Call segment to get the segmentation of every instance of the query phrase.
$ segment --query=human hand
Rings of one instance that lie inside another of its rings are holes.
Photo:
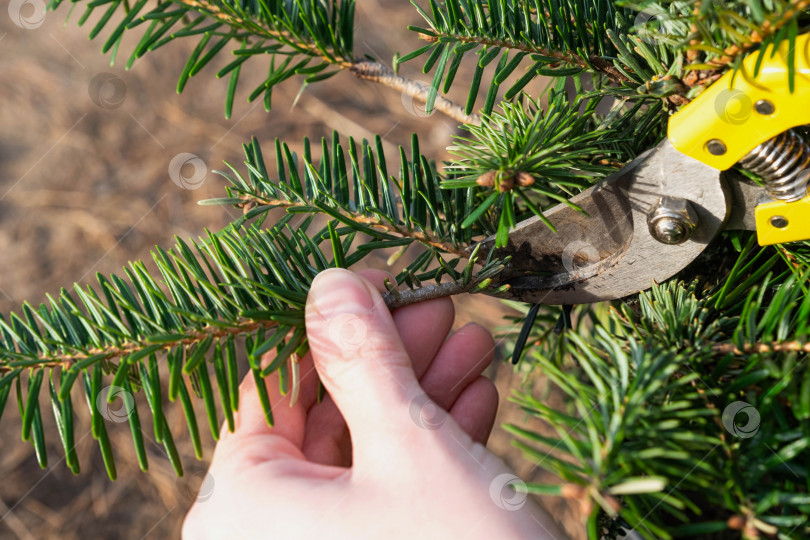
[[[492,361],[494,345],[490,334],[478,325],[468,325],[445,340],[455,317],[450,299],[434,300],[389,312],[380,295],[384,273],[367,270],[364,275],[377,284],[346,270],[327,270],[314,279],[306,306],[306,325],[311,352],[300,360],[301,386],[297,402],[290,407],[290,394],[280,396],[277,378],[267,381],[276,426],[268,427],[250,374],[242,383],[235,432],[224,430],[209,471],[214,483],[209,497],[194,504],[183,526],[185,540],[282,537],[293,538],[422,538],[562,537],[552,520],[529,498],[508,491],[507,483],[518,478],[483,446],[491,430],[497,406],[497,390],[480,372]],[[317,402],[318,382],[316,369],[329,395]]]

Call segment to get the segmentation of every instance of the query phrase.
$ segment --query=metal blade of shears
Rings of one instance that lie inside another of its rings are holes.
[[[560,305],[587,303],[620,298],[643,290],[674,275],[695,259],[723,227],[729,213],[731,195],[721,172],[677,151],[667,139],[598,184],[572,198],[571,202],[582,208],[587,215],[561,203],[544,214],[558,230],[552,231],[536,217],[519,223],[510,233],[508,245],[495,251],[494,257],[511,256],[511,262],[499,278],[499,282],[510,284],[510,290],[498,296],[526,302]],[[696,229],[685,242],[673,245],[662,243],[652,236],[648,226],[648,214],[658,203],[661,197],[672,197],[689,201],[696,214]],[[491,237],[481,242],[480,254],[486,255],[493,247],[495,240]]]

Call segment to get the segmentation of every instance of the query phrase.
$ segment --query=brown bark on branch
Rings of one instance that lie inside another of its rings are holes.
[[[469,253],[462,248],[434,237],[425,232],[409,229],[403,226],[394,225],[369,216],[345,211],[339,208],[333,208],[336,212],[352,221],[398,235],[404,238],[410,238],[448,253],[464,258],[469,258]],[[280,199],[269,199],[247,195],[242,197],[243,202],[238,205],[246,209],[252,209],[259,205],[285,208],[310,206],[304,202],[298,202]]]
[[[418,81],[410,80],[395,74],[391,69],[377,62],[362,60],[351,61],[347,59],[333,56],[306,42],[298,42],[284,32],[263,27],[251,21],[246,21],[222,11],[220,7],[212,4],[206,0],[175,0],[179,3],[217,19],[236,29],[247,27],[266,38],[279,41],[300,52],[304,53],[351,72],[360,79],[379,83],[404,93],[423,102],[427,100],[430,86]],[[435,109],[463,123],[480,124],[480,116],[473,114],[468,116],[462,107],[439,95],[434,104]]]
[[[361,60],[354,63],[349,70],[360,79],[379,83],[399,91],[422,102],[426,102],[431,86],[422,82],[408,79],[396,74],[389,67],[377,62]],[[439,111],[462,123],[478,125],[481,121],[480,117],[475,114],[466,114],[464,108],[438,94],[435,100],[434,108]]]
[[[476,43],[480,45],[492,46],[507,49],[519,50],[526,53],[537,54],[547,57],[556,59],[560,62],[577,66],[587,69],[594,69],[603,73],[614,83],[631,82],[628,78],[605,59],[595,55],[591,56],[588,61],[577,55],[565,52],[546,49],[525,44],[502,40],[492,39],[475,36],[451,35],[443,34],[439,37],[448,37],[464,43]],[[424,40],[431,41],[437,40],[438,36],[429,36],[422,34]]]
[[[810,343],[802,343],[795,341],[790,342],[772,343],[754,343],[744,345],[743,350],[739,349],[736,344],[731,343],[719,344],[714,345],[712,349],[715,353],[724,354],[732,353],[736,355],[775,352],[810,352]]]
[[[456,295],[467,292],[468,287],[462,286],[455,282],[446,282],[444,283],[430,285],[416,289],[409,289],[401,291],[389,291],[383,294],[383,298],[388,308],[392,310],[408,305],[439,298]]]
[[[392,310],[405,306],[429,300],[451,296],[470,292],[478,286],[483,280],[479,278],[472,277],[466,285],[453,281],[429,285],[415,289],[398,290],[385,292],[382,296],[388,308]]]
[[[64,369],[69,369],[75,364],[92,356],[103,355],[98,361],[108,361],[125,356],[141,350],[156,343],[145,341],[132,341],[104,348],[96,348],[74,354],[69,353],[41,356],[42,363],[28,366],[32,369],[53,368],[60,367]],[[261,321],[245,320],[232,327],[208,327],[191,333],[175,340],[162,343],[162,349],[169,349],[180,346],[190,345],[202,342],[205,338],[221,339],[228,336],[237,336],[257,330],[261,327],[269,328],[278,325],[272,321]],[[13,371],[11,367],[0,365],[0,373]]]

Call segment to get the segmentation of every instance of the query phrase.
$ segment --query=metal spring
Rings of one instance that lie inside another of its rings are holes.
[[[775,199],[791,202],[804,198],[807,193],[808,183],[810,179],[810,146],[793,130],[788,130],[759,145],[745,156],[739,163],[744,168],[762,178],[765,182],[765,188],[769,195]]]

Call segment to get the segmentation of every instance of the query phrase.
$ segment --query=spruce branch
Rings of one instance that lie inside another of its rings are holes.
[[[237,338],[243,338],[252,376],[259,381],[278,371],[283,391],[298,392],[297,359],[309,350],[304,326],[304,305],[313,278],[326,268],[351,267],[374,250],[353,246],[356,236],[351,228],[337,228],[335,220],[312,234],[313,215],[293,229],[290,213],[267,230],[254,226],[232,227],[190,245],[180,240],[174,250],[152,252],[160,277],[151,276],[141,261],[125,269],[126,278],[98,276],[99,288],[74,286],[78,301],[66,290],[37,309],[24,303],[22,313],[0,318],[0,414],[13,387],[17,388],[23,420],[23,440],[32,439],[39,456],[44,456],[42,423],[31,420],[39,416],[37,398],[43,379],[58,380],[58,388],[51,382],[51,398],[69,466],[77,473],[79,465],[73,449],[71,392],[75,386],[83,386],[94,419],[95,431],[110,478],[116,475],[113,454],[100,415],[105,402],[122,391],[133,401],[132,393],[142,388],[152,414],[156,439],[165,445],[178,476],[183,469],[163,412],[160,371],[168,371],[170,401],[181,400],[198,457],[202,456],[196,417],[187,384],[203,399],[212,436],[216,439],[220,430],[215,393],[230,430],[234,430],[234,411],[238,409]],[[492,282],[508,261],[490,260],[477,268],[477,249],[467,256],[467,262],[457,269],[460,258],[446,262],[429,246],[427,251],[403,271],[419,288],[423,279],[436,279],[436,286],[385,293],[389,309],[447,295],[486,292],[497,294],[509,288]],[[136,447],[144,447],[136,408],[130,407],[129,418]],[[272,405],[260,390],[260,397],[268,422],[272,424]],[[22,398],[20,381],[24,373],[29,373],[28,397]],[[440,263],[436,269],[416,275],[434,256]],[[326,241],[331,249],[331,261],[320,246]],[[146,468],[146,453],[138,450],[142,468]],[[104,387],[104,375],[112,375],[111,385]],[[212,364],[216,381],[212,381],[208,369]],[[269,354],[271,361],[266,366],[261,359]],[[439,283],[444,274],[452,281]],[[104,390],[116,389],[110,398]]]
[[[217,439],[220,431],[215,391],[229,428],[233,429],[240,377],[236,357],[236,337],[244,337],[252,374],[258,381],[279,370],[286,372],[290,355],[307,352],[302,320],[306,293],[315,274],[331,264],[319,247],[326,231],[329,238],[339,238],[332,225],[316,233],[314,240],[307,235],[312,219],[292,230],[289,216],[263,232],[255,228],[225,231],[190,245],[180,240],[169,253],[158,248],[153,254],[162,282],[150,274],[140,261],[125,269],[126,278],[98,276],[98,288],[75,286],[73,295],[66,290],[37,308],[24,303],[21,313],[0,319],[0,413],[13,387],[17,389],[23,423],[23,440],[32,440],[41,464],[46,463],[43,428],[37,398],[46,375],[49,381],[51,400],[69,468],[78,473],[79,465],[74,450],[72,394],[77,385],[82,388],[93,416],[94,428],[110,478],[116,478],[114,459],[104,424],[104,374],[112,375],[111,386],[130,395],[142,389],[151,410],[156,440],[164,444],[177,475],[183,471],[162,407],[161,372],[168,372],[168,399],[181,401],[198,458],[202,455],[199,431],[188,385],[203,399],[212,436]],[[147,465],[137,408],[131,407],[128,416],[142,469]],[[276,350],[274,362],[265,367],[259,362],[263,354]],[[29,374],[28,397],[21,396],[21,376]],[[261,400],[269,422],[273,423],[270,405],[265,394]],[[216,380],[212,383],[209,368],[212,364]]]
[[[768,266],[761,276],[759,252],[775,257],[772,247],[760,250],[744,244],[729,283],[724,276],[709,275],[712,284],[667,282],[641,294],[636,311],[625,305],[582,323],[564,334],[565,340],[529,350],[529,357],[566,397],[567,407],[555,408],[524,392],[514,398],[524,410],[547,423],[558,435],[552,436],[513,425],[506,426],[526,455],[559,476],[564,487],[529,483],[526,491],[577,498],[588,519],[589,538],[600,538],[608,524],[617,534],[631,527],[645,539],[669,538],[742,528],[739,520],[729,518],[742,515],[759,530],[773,535],[807,524],[807,508],[798,508],[808,497],[806,486],[794,483],[795,477],[805,475],[806,438],[799,426],[810,416],[810,403],[798,396],[810,390],[810,369],[806,363],[809,301],[799,284],[807,283],[810,267],[803,265],[803,277]],[[728,291],[751,280],[762,285],[730,308],[719,308]],[[746,423],[734,417],[742,407],[754,420],[752,433],[736,431]],[[745,365],[716,358],[740,351],[748,355]],[[538,325],[527,339],[531,343],[545,334],[547,325]],[[798,340],[764,340],[768,336],[796,336]],[[722,478],[735,477],[735,482],[719,488]],[[616,506],[603,495],[616,495]],[[795,436],[781,435],[797,428]]]
[[[576,209],[567,199],[615,170],[618,157],[625,159],[634,153],[628,142],[639,143],[638,126],[629,122],[635,112],[616,117],[611,130],[599,129],[594,113],[601,98],[569,100],[566,92],[553,89],[548,92],[546,111],[536,100],[526,97],[523,102],[502,104],[502,111],[484,115],[481,126],[467,126],[471,136],[456,136],[454,145],[448,148],[455,158],[446,168],[448,178],[441,184],[445,189],[474,190],[476,206],[461,224],[462,228],[474,228],[496,235],[496,246],[506,245],[509,232],[524,215],[536,215],[554,231],[554,225],[545,218],[543,211],[557,203],[569,204]]]
[[[403,239],[410,239],[435,248],[443,252],[465,258],[469,256],[468,252],[448,242],[444,242],[424,231],[413,230],[372,217],[343,209],[339,207],[334,209],[334,213],[338,215],[343,222],[361,224],[388,233],[392,233]],[[232,204],[236,206],[241,206],[258,211],[252,213],[250,217],[255,217],[256,213],[276,208],[309,211],[315,213],[324,213],[317,207],[312,205],[312,201],[295,201],[269,198],[258,195],[245,195],[235,198],[231,197],[221,200],[227,204]],[[218,200],[214,199],[205,202],[210,204]]]
[[[177,334],[174,339],[164,338],[157,340],[154,337],[138,341],[124,341],[119,344],[106,347],[95,347],[86,349],[68,344],[64,345],[65,352],[40,355],[36,361],[28,359],[21,364],[10,362],[6,364],[0,364],[0,373],[7,373],[21,366],[31,369],[54,368],[70,369],[74,366],[89,359],[100,362],[106,362],[128,357],[146,349],[152,350],[156,353],[168,352],[175,348],[199,344],[207,340],[219,340],[242,336],[257,331],[261,328],[268,329],[275,327],[278,323],[271,321],[263,321],[246,320],[230,323],[226,326],[208,326],[182,334]]]
[[[466,249],[482,231],[465,229],[460,226],[472,203],[462,194],[457,195],[442,189],[438,183],[441,177],[435,166],[421,154],[418,138],[413,135],[409,158],[404,148],[399,149],[400,164],[398,180],[390,177],[381,138],[377,136],[373,144],[364,140],[358,146],[351,137],[348,142],[348,156],[336,132],[330,141],[322,140],[320,161],[313,159],[310,141],[304,140],[305,154],[299,157],[277,139],[275,146],[276,178],[272,178],[257,140],[244,147],[248,172],[247,177],[230,165],[230,173],[221,173],[229,182],[226,198],[204,201],[200,204],[220,204],[251,207],[243,221],[265,214],[272,208],[283,207],[290,213],[324,214],[359,232],[365,233],[379,242],[375,247],[392,247],[417,242],[440,252],[466,259],[470,256]]]
[[[397,62],[405,62],[426,55],[423,72],[435,71],[428,108],[440,88],[447,93],[455,80],[455,75],[466,54],[476,49],[477,58],[473,84],[469,91],[465,112],[472,112],[478,96],[484,71],[491,63],[495,65],[482,111],[486,114],[492,113],[500,87],[514,74],[520,73],[505,91],[504,98],[513,101],[535,77],[545,76],[563,78],[586,72],[594,74],[595,91],[606,94],[637,96],[649,93],[636,90],[656,74],[668,74],[660,60],[669,61],[667,53],[662,59],[642,46],[624,45],[629,10],[623,10],[608,0],[569,0],[562,2],[525,3],[512,0],[498,0],[494,2],[449,0],[441,3],[431,3],[430,13],[416,6],[429,28],[408,27],[428,44],[399,58]]]
[[[433,87],[448,92],[463,54],[477,48],[478,59],[475,82],[468,97],[466,111],[470,111],[476,99],[482,71],[504,51],[496,65],[483,112],[491,113],[499,86],[523,64],[522,74],[505,92],[505,100],[514,100],[526,85],[537,76],[566,77],[587,73],[593,76],[594,93],[632,99],[651,97],[662,100],[671,111],[685,105],[743,54],[758,46],[789,38],[806,29],[807,0],[778,0],[766,11],[757,3],[741,0],[721,3],[666,3],[625,1],[619,2],[570,0],[529,4],[508,0],[494,2],[449,0],[440,4],[431,4],[430,12],[418,8],[429,28],[410,27],[428,44],[402,57],[400,62],[426,55],[425,72],[435,68]]]
[[[430,88],[418,81],[408,79],[397,74],[383,64],[374,61],[339,57],[326,53],[322,46],[299,41],[287,32],[264,28],[224,12],[221,8],[203,0],[176,0],[176,1],[220,20],[236,29],[248,28],[258,37],[281,41],[292,46],[297,52],[303,52],[349,72],[359,79],[379,83],[423,102],[427,101]],[[436,109],[462,123],[477,123],[481,120],[475,115],[465,114],[462,108],[446,98],[439,98],[435,104]]]
[[[224,11],[227,4],[216,5],[204,0],[171,0],[179,4],[187,6],[197,12],[219,20],[235,30],[248,30],[252,36],[281,42],[293,48],[298,52],[304,53],[345,69],[351,68],[352,63],[344,57],[330,53],[322,44],[308,42],[299,35],[294,35],[288,31],[265,27],[251,20],[239,16],[235,10]]]
[[[399,292],[392,286],[385,299],[391,309],[429,299],[464,293],[498,294],[509,288],[495,280],[509,260],[478,260],[478,249],[466,250],[470,236],[457,228],[460,218],[448,192],[440,189],[435,168],[419,152],[418,139],[414,138],[410,161],[400,148],[402,180],[391,188],[380,138],[375,141],[376,155],[364,140],[361,152],[350,139],[347,158],[336,134],[331,145],[323,141],[324,154],[321,163],[314,162],[308,141],[302,160],[276,140],[278,181],[270,181],[257,140],[246,146],[247,179],[232,167],[227,198],[207,202],[243,206],[247,213],[225,230],[189,244],[179,239],[174,250],[152,252],[160,275],[151,275],[142,262],[131,263],[124,271],[126,277],[98,276],[99,288],[74,286],[74,294],[66,291],[37,308],[25,303],[21,313],[0,318],[0,413],[12,388],[20,389],[22,376],[29,373],[28,398],[22,399],[23,439],[32,436],[39,456],[44,456],[42,422],[32,423],[38,412],[37,396],[45,376],[59,384],[51,386],[51,402],[61,419],[58,423],[69,466],[78,472],[78,462],[71,452],[73,438],[71,394],[74,386],[83,386],[94,420],[98,424],[106,375],[112,376],[111,387],[131,394],[142,389],[151,411],[157,441],[163,443],[178,474],[183,470],[162,410],[161,371],[168,371],[170,401],[181,400],[198,457],[202,452],[188,385],[203,399],[212,436],[217,439],[220,427],[215,395],[230,429],[234,428],[234,412],[238,407],[237,339],[244,340],[251,375],[258,381],[278,371],[283,391],[297,392],[297,359],[308,351],[303,315],[307,293],[314,277],[326,268],[353,266],[375,250],[421,244],[424,250],[398,274],[397,281],[411,288]],[[102,426],[95,430],[110,477],[116,477],[113,454]],[[260,228],[271,207],[283,207],[288,213],[268,229]],[[141,448],[140,423],[134,412],[129,418],[136,446]],[[310,232],[317,214],[331,219],[325,227]],[[272,408],[265,394],[261,401],[268,419],[272,424]],[[307,216],[294,228],[290,221],[299,213]],[[359,243],[358,231],[368,234],[372,240]],[[140,452],[141,466],[146,469],[146,453]],[[422,286],[427,280],[435,280],[436,286]],[[208,367],[212,366],[216,380],[212,382]],[[269,354],[271,361],[266,365],[260,360]]]
[[[501,49],[514,50],[537,55],[558,61],[546,64],[550,69],[558,68],[560,64],[579,67],[586,70],[591,69],[606,75],[611,82],[619,84],[633,81],[629,77],[617,69],[609,62],[600,56],[592,55],[586,58],[567,51],[554,50],[525,43],[499,39],[494,39],[483,36],[474,36],[436,32],[432,34],[419,34],[420,38],[428,42],[433,43],[439,40],[473,44]]]
[[[178,91],[182,91],[188,79],[196,74],[231,41],[238,43],[240,47],[232,51],[236,59],[218,73],[217,77],[229,76],[231,81],[226,101],[226,117],[230,117],[236,88],[242,64],[252,56],[272,55],[273,59],[267,79],[250,94],[249,101],[264,95],[265,108],[269,110],[272,87],[296,75],[304,76],[304,86],[329,78],[339,71],[348,71],[361,80],[377,82],[425,102],[430,91],[423,84],[395,74],[381,63],[355,58],[353,54],[354,0],[328,3],[299,3],[244,4],[207,0],[160,0],[157,7],[145,13],[146,2],[139,2],[129,10],[123,2],[112,3],[109,14],[120,8],[126,12],[124,18],[112,34],[120,41],[122,34],[149,20],[154,21],[130,57],[127,67],[131,66],[136,59],[174,39],[203,35],[180,76]],[[475,122],[477,116],[462,113],[460,107],[443,97],[436,108],[461,122]],[[96,36],[112,18],[107,16],[91,32],[91,38]],[[112,49],[116,41],[108,41],[103,48],[104,52]],[[63,0],[55,0],[50,7],[57,7]],[[206,26],[201,23],[206,19],[213,24]],[[292,62],[296,56],[303,57],[301,61]],[[88,15],[96,5],[92,4],[88,8]],[[187,17],[192,12],[202,17]],[[275,58],[284,59],[276,65]],[[215,39],[217,44],[207,44]]]
[[[710,66],[718,68],[727,67],[740,57],[755,48],[767,42],[788,24],[804,13],[810,6],[810,0],[788,0],[786,8],[783,12],[776,14],[770,19],[765,20],[754,30],[750,34],[746,40],[740,43],[731,45],[725,48],[722,55],[707,62]]]

